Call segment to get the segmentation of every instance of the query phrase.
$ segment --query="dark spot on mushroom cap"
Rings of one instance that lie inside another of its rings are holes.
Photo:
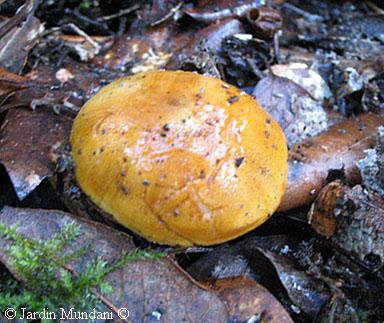
[[[121,184],[120,187],[121,192],[125,195],[128,195],[129,193],[129,188],[127,187],[123,184]]]
[[[168,124],[165,124],[162,129],[164,130],[162,131],[169,131],[170,129],[170,128]]]
[[[239,97],[237,96],[232,96],[228,99],[228,103],[231,104],[235,103],[235,102],[239,101]]]
[[[104,152],[105,148],[103,145],[101,148],[100,146],[100,153]]]
[[[82,149],[78,149],[77,151],[78,155],[81,155],[82,153]]]
[[[127,158],[125,156],[123,159],[124,164],[125,163],[127,162]]]
[[[242,163],[245,158],[246,157],[239,157],[241,158],[237,158],[235,161],[235,163],[236,167],[240,167]]]
[[[144,179],[143,184],[145,186],[149,186],[150,185],[150,181],[146,179]]]
[[[106,129],[102,129],[101,132],[102,135],[106,134]]]
[[[271,119],[270,118],[266,118],[266,122],[267,124],[271,124]]]
[[[126,172],[125,171],[121,171],[120,175],[123,177],[127,176],[126,175]]]
[[[168,135],[164,132],[161,132],[160,136],[161,134],[161,137],[166,137]]]
[[[268,139],[270,136],[270,132],[269,131],[265,131],[265,137]]]

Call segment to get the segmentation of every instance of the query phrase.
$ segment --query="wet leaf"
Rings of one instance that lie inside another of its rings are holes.
[[[278,301],[273,296],[273,295],[255,281],[245,277],[236,277],[238,278],[216,280],[212,288],[217,291],[220,297],[229,309],[229,322],[248,322],[252,321],[269,322],[292,322],[292,320]],[[237,300],[243,298],[254,299],[253,303],[239,304]]]
[[[282,211],[291,209],[308,204],[313,201],[323,186],[334,177],[335,173],[339,176],[344,176],[349,183],[357,183],[361,181],[360,174],[355,163],[364,156],[364,151],[374,145],[376,139],[377,127],[383,124],[383,118],[375,114],[363,114],[355,119],[352,118],[331,127],[325,132],[315,137],[307,139],[291,148],[289,152],[289,165],[287,189],[279,210]]]
[[[112,285],[113,291],[104,297],[117,308],[126,307],[130,312],[129,321],[140,322],[157,317],[166,322],[180,322],[186,320],[196,322],[244,322],[255,316],[262,316],[268,321],[276,321],[278,317],[284,322],[292,322],[282,306],[264,289],[254,282],[243,279],[234,282],[220,281],[214,286],[203,289],[195,284],[168,259],[162,259],[157,261],[145,260],[130,261],[124,267],[107,275],[106,282]],[[68,265],[77,273],[85,269],[88,262],[97,257],[111,263],[117,260],[126,252],[134,248],[131,239],[123,233],[98,223],[78,218],[63,212],[13,208],[7,207],[0,212],[0,222],[7,226],[15,225],[19,226],[18,233],[30,238],[44,241],[59,233],[70,223],[77,223],[80,227],[80,234],[71,245],[71,252],[83,248],[87,251]],[[17,273],[13,270],[11,262],[5,251],[10,242],[0,237],[0,260],[17,278]]]
[[[281,126],[286,136],[289,147],[308,138],[318,134],[327,129],[327,115],[322,106],[321,101],[317,101],[311,97],[309,93],[302,87],[287,78],[270,74],[258,83],[254,89],[253,94],[264,109],[270,113]],[[299,78],[297,76],[291,78]]]
[[[321,103],[326,99],[331,99],[332,94],[327,84],[323,78],[315,70],[308,68],[306,64],[298,63],[293,63],[289,64],[276,64],[270,67],[273,75],[289,79],[302,88],[315,100]]]
[[[93,61],[96,66],[109,68],[114,70],[127,71],[133,69],[132,73],[136,73],[140,71],[158,69],[164,67],[172,56],[172,52],[182,45],[187,43],[188,39],[184,39],[180,37],[176,40],[173,26],[159,24],[161,25],[152,27],[148,26],[143,26],[140,22],[132,26],[128,32],[117,39],[114,45],[105,55],[96,57]]]
[[[59,115],[55,114],[52,108],[43,108],[33,111],[22,108],[10,110],[7,115],[5,121],[2,125],[0,133],[0,160],[6,169],[19,199],[23,199],[33,190],[38,186],[43,179],[53,174],[55,169],[56,156],[55,151],[63,142],[69,133],[73,116],[63,114]]]
[[[293,252],[298,249],[300,240],[287,236],[268,236],[266,237],[256,237],[247,239],[231,246],[221,246],[210,252],[188,267],[188,271],[196,278],[207,281],[213,281],[238,277],[240,275],[250,280],[256,280],[280,297],[280,300],[285,303],[289,303],[296,308],[296,312],[300,311],[313,318],[319,313],[321,308],[326,302],[329,297],[329,292],[325,285],[315,277],[312,277],[303,271],[297,269],[297,265],[294,261]],[[288,294],[289,300],[286,300],[283,295],[282,288]]]

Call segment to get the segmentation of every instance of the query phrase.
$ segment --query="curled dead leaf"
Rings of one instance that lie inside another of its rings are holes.
[[[338,172],[344,175],[348,182],[353,183],[357,183],[361,181],[360,173],[355,163],[364,156],[364,151],[374,145],[376,140],[377,127],[383,124],[384,120],[382,116],[368,113],[360,115],[357,119],[352,118],[331,127],[325,132],[315,137],[307,139],[291,148],[289,152],[289,165],[287,189],[284,197],[278,211],[285,211],[311,203],[329,179],[329,175],[333,172]]]

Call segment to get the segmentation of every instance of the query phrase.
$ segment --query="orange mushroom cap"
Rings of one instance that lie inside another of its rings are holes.
[[[88,197],[105,212],[111,215],[119,223],[149,240],[164,244],[188,246],[217,244],[237,237],[262,224],[277,209],[285,191],[287,175],[287,146],[283,131],[273,119],[251,96],[220,80],[189,72],[175,71],[153,71],[120,79],[105,87],[84,105],[75,120],[70,140],[74,160],[76,181]]]

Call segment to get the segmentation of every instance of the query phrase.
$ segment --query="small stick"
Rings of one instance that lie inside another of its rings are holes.
[[[152,27],[162,23],[167,20],[171,17],[182,7],[183,3],[184,2],[180,2],[178,5],[171,9],[170,10],[166,15],[154,22],[150,24]]]
[[[282,6],[289,10],[290,10],[302,16],[312,22],[318,22],[323,20],[323,18],[317,15],[313,14],[312,14],[297,7],[292,4],[285,2]]]
[[[375,13],[379,14],[384,15],[384,9],[383,9],[379,7],[375,4],[370,1],[367,2],[367,6],[368,6],[375,11]]]
[[[83,15],[77,10],[72,10],[68,8],[67,8],[63,11],[67,14],[69,14],[83,21],[88,24],[92,25],[98,28],[102,31],[107,33],[107,34],[111,35],[112,33],[106,26],[105,24],[101,23],[98,21],[93,20],[88,17]]]
[[[81,36],[93,47],[94,47],[97,52],[100,50],[100,45],[95,41],[87,34],[74,24],[72,23],[71,23],[67,25],[74,30],[73,31],[77,33],[77,34]]]
[[[100,17],[95,20],[100,21],[106,21],[121,17],[122,16],[126,15],[138,9],[140,6],[141,5],[137,4],[125,9],[121,10],[117,13],[101,17]]]

